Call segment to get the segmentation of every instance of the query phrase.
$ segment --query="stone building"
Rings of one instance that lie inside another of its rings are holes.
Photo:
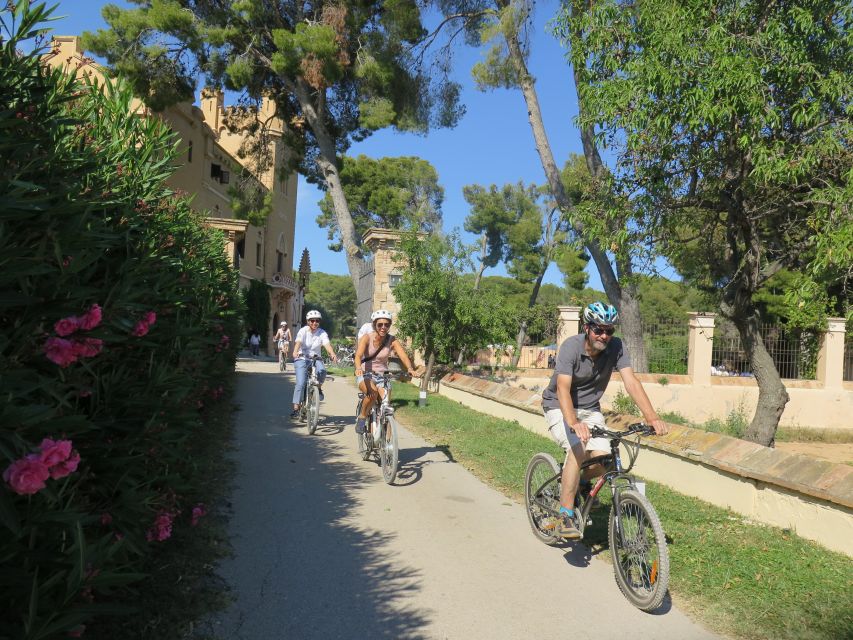
[[[401,280],[403,271],[402,266],[397,260],[401,235],[400,231],[385,229],[371,228],[362,236],[362,244],[372,255],[363,265],[357,289],[357,327],[368,321],[373,310],[384,309],[391,311],[396,316],[400,308],[394,298],[393,289]]]
[[[271,311],[266,326],[257,328],[267,339],[267,346],[272,345],[272,335],[282,319],[293,325],[302,315],[303,287],[307,284],[310,268],[297,279],[293,277],[297,176],[293,174],[281,180],[273,169],[258,174],[250,165],[248,159],[238,157],[238,151],[245,137],[228,129],[226,121],[240,116],[240,110],[225,106],[222,92],[202,91],[198,106],[187,102],[172,106],[156,114],[138,100],[134,100],[131,110],[145,117],[159,117],[180,137],[183,161],[168,181],[169,186],[194,195],[192,206],[207,214],[207,224],[226,233],[225,251],[239,271],[241,288],[247,288],[253,280],[269,285]],[[51,52],[44,56],[45,62],[52,67],[73,70],[100,83],[108,81],[107,71],[84,55],[78,36],[55,36],[52,42]],[[264,197],[271,196],[271,211],[262,227],[236,217],[232,207],[232,188],[239,179]],[[270,124],[270,141],[271,167],[278,166],[287,150],[282,140],[283,123],[275,117],[273,102],[264,98],[259,107],[259,117]],[[305,250],[301,266],[310,264]]]

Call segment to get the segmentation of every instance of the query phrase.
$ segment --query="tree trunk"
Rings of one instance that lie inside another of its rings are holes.
[[[421,407],[425,406],[427,397],[429,380],[431,379],[435,358],[434,350],[430,349],[430,350],[427,356],[427,362],[424,375],[421,380],[418,406]]]
[[[579,235],[594,261],[609,301],[621,311],[627,301],[629,308],[633,304],[637,310],[636,315],[631,308],[623,321],[623,334],[639,337],[639,341],[632,345],[630,341],[626,340],[633,359],[638,363],[647,363],[641,329],[639,325],[639,306],[634,295],[624,291],[609,259],[597,240],[585,236],[582,224],[577,220],[571,220],[573,204],[565,191],[560,172],[555,162],[545,129],[533,78],[529,73],[517,39],[509,37],[505,39],[511,59],[515,67],[528,112],[528,117],[536,146],[551,193],[563,214],[570,218],[574,230]],[[588,144],[584,143],[585,156]],[[597,163],[601,164],[600,156]]]
[[[295,93],[308,123],[316,138],[319,150],[316,162],[322,173],[333,202],[336,221],[345,253],[349,272],[357,292],[361,270],[364,260],[360,245],[360,239],[357,235],[340,176],[335,141],[326,126],[323,93],[318,91],[318,106],[311,101],[311,91],[300,81],[296,86]]]
[[[758,400],[754,416],[744,435],[744,439],[770,447],[775,446],[775,435],[781,416],[788,401],[789,396],[776,367],[764,344],[759,328],[759,318],[752,304],[741,302],[747,296],[738,296],[739,300],[732,303],[725,302],[720,306],[725,316],[732,320],[738,330],[743,347],[747,355],[759,389]]]
[[[481,279],[486,267],[483,257],[486,255],[487,239],[484,231],[481,235],[481,257],[478,271],[475,277],[473,288],[474,291],[478,291]],[[458,355],[456,363],[457,367],[463,364],[465,352],[462,348]]]
[[[638,297],[638,285],[625,276],[633,275],[629,262],[619,272],[620,280],[628,279],[629,284],[619,287],[620,295],[618,307],[620,315],[621,332],[630,355],[633,371],[640,373],[646,373],[649,369],[648,355],[646,351],[642,327],[642,321]]]

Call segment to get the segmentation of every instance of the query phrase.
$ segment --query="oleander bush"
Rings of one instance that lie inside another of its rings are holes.
[[[20,53],[41,37],[48,10],[23,2],[1,9],[0,70],[0,445],[0,639],[80,636],[100,615],[133,613],[126,586],[141,578],[140,568],[168,542],[174,528],[197,525],[205,510],[196,500],[206,479],[197,474],[192,452],[205,441],[205,413],[226,395],[232,380],[243,312],[237,291],[237,276],[226,258],[220,233],[203,227],[203,219],[191,210],[186,197],[167,188],[164,181],[171,173],[176,144],[166,125],[131,113],[132,94],[125,86],[96,87],[40,65],[38,45],[30,54]]]

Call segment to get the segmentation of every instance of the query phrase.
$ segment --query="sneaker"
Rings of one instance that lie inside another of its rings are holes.
[[[577,528],[574,516],[570,516],[562,511],[557,519],[554,531],[555,536],[568,539],[579,539],[583,536],[578,528]]]
[[[365,427],[366,420],[362,418],[358,418],[357,420],[355,429],[356,433],[360,434],[364,434],[366,430]]]
[[[290,418],[297,418],[299,414],[299,410],[297,409],[295,409],[289,414]]]
[[[319,397],[320,401],[324,401],[325,397],[323,392],[321,388],[320,390],[318,387],[319,395]]]

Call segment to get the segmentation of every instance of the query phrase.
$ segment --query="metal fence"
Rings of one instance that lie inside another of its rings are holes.
[[[845,337],[844,363],[843,368],[843,381],[853,381],[853,336],[851,336],[851,327],[848,327]]]
[[[820,343],[820,334],[813,331],[790,329],[776,325],[764,325],[759,329],[764,344],[782,378],[814,380],[816,376],[817,360]],[[715,329],[712,354],[712,372],[716,375],[729,375],[752,376],[751,367],[748,356],[744,350],[738,332],[730,323],[720,322]]]
[[[689,327],[687,322],[678,320],[664,321],[653,324],[643,324],[642,328],[648,363],[648,369],[649,373],[676,374],[686,374],[688,369],[688,341]]]

